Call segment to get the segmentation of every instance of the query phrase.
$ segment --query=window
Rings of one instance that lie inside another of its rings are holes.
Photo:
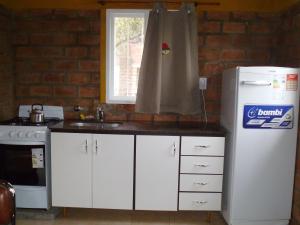
[[[138,82],[138,78],[144,44],[144,40],[146,29],[149,10],[139,10],[117,9],[107,10],[106,39],[106,82],[106,103],[135,103]]]

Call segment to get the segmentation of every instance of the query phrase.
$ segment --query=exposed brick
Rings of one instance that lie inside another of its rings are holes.
[[[249,59],[255,62],[259,61],[260,62],[267,63],[269,61],[270,57],[270,52],[266,50],[254,49],[248,51]]]
[[[16,50],[16,56],[19,57],[54,57],[63,56],[63,50],[62,48],[54,47],[17,47]]]
[[[148,121],[152,121],[153,119],[153,115],[144,113],[133,113],[129,115],[128,120],[131,121],[142,121],[140,122],[146,121],[144,122]]]
[[[96,33],[100,32],[100,21],[91,21],[90,23],[90,27],[91,31]]]
[[[81,17],[82,17],[86,19],[94,18],[98,18],[100,15],[100,14],[99,10],[79,10],[78,12],[78,16]]]
[[[228,12],[207,12],[207,19],[212,20],[228,20],[230,15],[230,13]]]
[[[246,29],[246,25],[244,23],[232,22],[225,22],[223,25],[223,32],[226,33],[245,33]]]
[[[110,112],[109,113],[105,113],[105,121],[120,121],[122,122],[127,120],[127,115],[124,113],[119,113],[115,114]]]
[[[221,31],[221,26],[220,22],[201,22],[198,24],[199,30],[198,28],[199,32],[208,33],[217,33]]]
[[[97,60],[81,60],[79,66],[80,64],[80,70],[83,71],[92,71],[90,72],[98,71],[100,70],[99,65],[99,61]]]
[[[55,60],[53,68],[56,70],[68,71],[72,71],[76,70],[78,66],[78,62],[77,61],[69,60]]]
[[[231,46],[231,37],[222,35],[207,35],[205,45],[209,47],[226,47]]]
[[[28,44],[29,40],[28,42],[28,35],[26,34],[24,34],[20,33],[22,34],[17,34],[13,35],[13,44],[16,45],[23,45]]]
[[[256,36],[252,37],[252,40],[251,40],[253,44],[253,46],[265,48],[269,48],[273,46],[275,46],[276,42],[275,38],[273,36],[269,36],[261,35],[260,36]]]
[[[86,57],[87,55],[87,48],[85,47],[69,47],[65,49],[66,53],[67,58],[68,57],[72,57],[79,58]]]
[[[80,87],[79,92],[80,97],[97,97],[99,94],[99,89],[95,87]]]
[[[252,33],[269,33],[273,30],[270,24],[268,23],[258,22],[260,23],[256,23],[249,25],[249,31]]]
[[[153,121],[156,122],[177,122],[177,117],[178,117],[177,115],[165,114],[155,114],[153,118]]]
[[[218,63],[205,63],[203,67],[204,68],[200,68],[200,74],[204,76],[214,75],[217,74],[221,74],[223,72],[223,68],[224,68],[222,64]]]
[[[69,82],[73,84],[85,84],[89,82],[90,80],[90,74],[88,73],[69,73]]]
[[[41,74],[39,73],[27,73],[21,72],[17,74],[17,79],[19,83],[36,83],[40,82],[41,78]]]
[[[99,59],[100,57],[100,49],[95,47],[91,47],[89,50],[89,57],[93,59]]]
[[[238,11],[240,12],[234,12],[232,13],[234,21],[235,20],[240,20],[247,21],[256,19],[256,13],[254,12],[244,12]]]
[[[41,61],[37,60],[32,62],[31,63],[31,70],[34,71],[48,71],[50,67],[50,62],[46,61]]]
[[[89,25],[86,21],[78,20],[71,20],[69,21],[65,21],[63,24],[63,29],[66,31],[74,31],[72,32],[80,31],[78,32],[83,31],[88,31],[89,29]]]
[[[58,86],[54,88],[54,94],[55,96],[68,97],[76,97],[77,95],[77,91],[75,87],[73,86]]]
[[[246,56],[245,52],[244,50],[236,49],[229,49],[227,50],[223,50],[221,58],[224,60],[228,60],[227,61],[231,60],[240,61],[245,60]]]
[[[25,97],[23,96],[28,96],[30,95],[30,91],[29,86],[22,85],[16,84],[16,97],[21,97],[21,96]]]
[[[78,10],[62,9],[55,9],[53,13],[55,18],[65,19],[74,18],[78,17]]]
[[[249,47],[249,46],[251,43],[251,37],[249,35],[245,34],[237,34],[232,37],[232,44],[233,46],[238,48],[245,47]]]
[[[49,83],[60,83],[64,82],[64,77],[65,77],[64,73],[48,73],[44,75],[43,81]]]
[[[52,90],[51,87],[47,86],[43,86],[41,85],[39,86],[31,86],[30,89],[30,95],[33,96],[50,96],[52,94]]]
[[[32,45],[70,45],[75,43],[76,41],[74,34],[50,34],[38,33],[36,34],[32,34],[30,40]]]
[[[215,49],[213,49],[201,48],[199,51],[199,60],[218,60],[220,56],[220,51]]]
[[[84,45],[98,45],[100,42],[100,37],[99,35],[89,34],[84,34],[80,35],[78,40],[79,44]]]

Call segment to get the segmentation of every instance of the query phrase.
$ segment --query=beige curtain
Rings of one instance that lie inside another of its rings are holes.
[[[200,113],[200,94],[198,86],[198,46],[197,23],[197,13],[194,4],[183,4],[179,11],[168,11],[161,4],[157,4],[150,13],[149,17],[139,78],[136,106],[136,112],[154,113],[169,112],[184,114],[193,114]]]

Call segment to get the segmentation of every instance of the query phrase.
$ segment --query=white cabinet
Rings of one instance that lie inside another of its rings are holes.
[[[133,135],[117,135],[70,133],[51,133],[52,171],[52,202],[53,206],[71,207],[79,207],[121,209],[133,209],[133,199],[134,137]]]
[[[120,209],[133,209],[133,183],[134,161],[133,163],[134,155],[134,136],[130,135],[112,135],[101,134],[99,135],[94,135],[95,153],[93,159],[93,208]]]
[[[181,154],[180,182],[179,205],[179,210],[212,210],[217,211],[221,210],[222,183],[223,179],[224,149],[225,137],[182,137]]]
[[[91,137],[89,134],[67,133],[51,133],[51,155],[52,189],[52,206],[77,207],[83,207],[88,208],[92,207],[92,192],[91,188],[92,180],[92,171],[91,162],[92,156]]]
[[[179,136],[160,136],[138,135],[136,138],[136,184],[135,209],[140,210],[158,210],[175,211],[177,210],[178,192],[179,149]]]

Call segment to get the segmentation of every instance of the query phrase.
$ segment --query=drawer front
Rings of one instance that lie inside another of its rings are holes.
[[[225,138],[223,137],[182,137],[181,154],[182,155],[200,155],[219,156],[224,156],[224,150]]]
[[[184,191],[203,192],[222,192],[222,186],[223,176],[221,175],[201,175],[181,174],[180,177],[180,191]]]
[[[222,157],[209,157],[185,156],[181,156],[181,165],[180,172],[182,173],[186,173],[207,174],[223,174],[223,168],[224,158]]]
[[[221,193],[179,193],[179,210],[201,210],[220,211],[221,209]]]

